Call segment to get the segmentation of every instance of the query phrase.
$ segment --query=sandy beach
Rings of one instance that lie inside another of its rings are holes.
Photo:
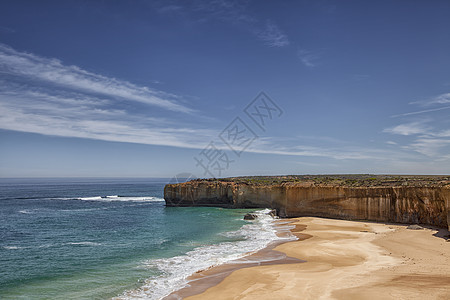
[[[447,242],[449,232],[447,230],[428,227],[421,230],[412,230],[403,225],[348,221],[319,218],[306,217],[291,219],[295,228],[291,230],[300,240],[277,245],[268,252],[282,254],[279,261],[255,266],[236,268],[222,266],[223,270],[215,268],[196,274],[196,277],[210,277],[202,284],[196,285],[194,276],[191,291],[192,296],[188,297],[189,293],[182,295],[186,299],[194,300],[201,299],[426,299],[450,299],[450,242]],[[193,296],[195,289],[198,294]]]

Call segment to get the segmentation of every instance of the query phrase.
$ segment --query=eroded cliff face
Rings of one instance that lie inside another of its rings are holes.
[[[449,232],[450,230],[450,187],[446,187],[445,189],[444,187],[444,196],[446,205],[447,219],[447,224]]]
[[[235,208],[275,208],[281,217],[288,217],[311,216],[336,218],[352,220],[366,220],[405,223],[415,223],[426,224],[448,228],[450,223],[450,186],[422,187],[399,186],[363,187],[329,186],[317,186],[307,183],[285,183],[270,185],[254,185],[250,184],[220,181],[207,181],[197,180],[185,183],[165,185],[164,196],[167,206],[213,206]]]

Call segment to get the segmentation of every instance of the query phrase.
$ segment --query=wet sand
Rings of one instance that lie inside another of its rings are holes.
[[[422,230],[411,230],[402,225],[359,222],[307,217],[291,219],[294,233],[300,240],[274,245],[246,259],[255,261],[253,265],[246,264],[234,266],[229,264],[194,274],[191,278],[191,286],[172,295],[170,299],[228,299],[450,299],[450,244],[447,240],[448,231],[429,227]]]
[[[209,288],[218,284],[234,271],[240,269],[258,266],[277,265],[300,263],[306,262],[303,260],[288,256],[284,253],[273,249],[289,240],[295,239],[299,240],[308,238],[309,236],[302,236],[299,232],[304,230],[306,226],[293,224],[292,220],[281,220],[277,222],[277,236],[288,239],[285,241],[281,240],[270,244],[265,248],[257,252],[231,262],[205,270],[199,271],[192,275],[188,279],[190,285],[177,291],[164,298],[164,300],[168,300],[183,299],[187,297],[203,293]]]

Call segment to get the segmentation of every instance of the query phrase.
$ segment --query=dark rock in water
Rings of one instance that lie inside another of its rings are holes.
[[[258,216],[256,214],[248,213],[244,216],[244,220],[255,220]]]
[[[415,224],[411,224],[413,225],[409,225],[407,228],[407,229],[416,230],[421,230],[424,228],[420,226]]]
[[[266,214],[270,216],[272,217],[275,218],[278,216],[277,213],[276,209],[272,209],[271,211]]]

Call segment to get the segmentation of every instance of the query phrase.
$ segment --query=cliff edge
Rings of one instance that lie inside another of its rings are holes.
[[[194,180],[184,183],[165,185],[164,196],[167,206],[209,206],[233,208],[275,208],[281,217],[293,217],[308,216],[325,217],[352,220],[364,220],[390,222],[427,224],[450,229],[450,176],[416,176],[370,175],[332,175],[310,176],[299,176],[241,177],[218,179],[202,179]]]

